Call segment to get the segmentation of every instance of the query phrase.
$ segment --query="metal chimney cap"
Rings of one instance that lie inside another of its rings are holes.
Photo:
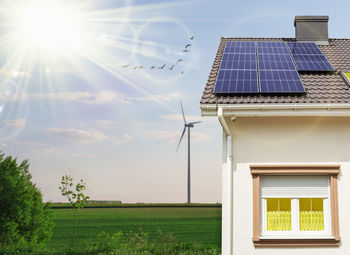
[[[295,16],[294,22],[294,26],[296,26],[296,22],[298,21],[299,23],[299,21],[306,22],[328,22],[329,20],[329,16]]]
[[[316,44],[329,45],[328,30],[328,24],[329,16],[295,16],[294,22],[295,30],[295,37],[297,42],[315,42]]]

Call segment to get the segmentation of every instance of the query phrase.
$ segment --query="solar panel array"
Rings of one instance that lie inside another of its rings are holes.
[[[297,71],[296,70],[293,62],[287,47],[285,43],[279,42],[257,42],[257,50],[259,65],[260,91],[262,93],[305,93],[305,90],[303,86]]]
[[[292,55],[297,68],[300,71],[334,71],[334,69],[327,59],[315,43],[301,43],[289,42],[288,45]]]
[[[335,71],[332,66],[315,43],[299,43],[291,42],[287,44],[283,42],[263,42],[231,41],[226,43],[214,90],[214,93],[232,93],[236,94],[255,93],[297,93],[301,94],[306,92],[299,77],[298,71]]]
[[[257,64],[255,44],[254,42],[227,42],[225,48],[219,71],[217,78],[216,84],[214,89],[214,93],[258,93],[259,91],[258,85]]]

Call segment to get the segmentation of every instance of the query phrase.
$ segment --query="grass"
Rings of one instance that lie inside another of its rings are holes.
[[[158,242],[162,242],[158,231],[171,234],[181,243],[195,243],[201,247],[220,249],[221,243],[221,207],[151,207],[139,206],[134,208],[127,207],[113,208],[89,208],[83,209],[78,212],[77,223],[77,250],[82,250],[90,242],[94,241],[99,233],[104,232],[111,234],[121,231],[125,233],[134,232],[147,232],[152,240]],[[54,250],[58,254],[63,254],[69,252],[72,246],[72,228],[73,218],[72,211],[68,209],[53,209],[55,225],[52,238],[47,245],[48,249]]]
[[[131,204],[117,203],[103,203],[98,202],[94,203],[87,203],[84,208],[138,208],[143,207],[141,208],[152,207],[170,207],[168,208],[178,207],[221,207],[220,203],[213,204],[193,203],[189,205],[190,204],[182,203],[146,203],[148,204],[142,203]],[[71,209],[71,206],[72,207],[70,203],[51,203],[51,207],[54,209],[59,209],[64,208]]]

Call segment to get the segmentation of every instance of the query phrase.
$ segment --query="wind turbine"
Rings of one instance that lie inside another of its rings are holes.
[[[184,122],[184,128],[180,139],[178,144],[176,152],[178,151],[180,144],[184,135],[186,131],[186,127],[188,130],[188,175],[187,182],[188,180],[187,187],[187,203],[191,203],[191,191],[190,172],[190,128],[193,128],[195,123],[196,125],[202,121],[191,122],[187,123],[185,117],[183,107],[181,102],[180,102],[182,114]]]

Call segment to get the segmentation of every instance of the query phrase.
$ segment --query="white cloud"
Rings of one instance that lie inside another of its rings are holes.
[[[171,143],[177,142],[180,139],[181,133],[180,131],[157,130],[155,130],[150,132],[149,132],[154,138],[158,139],[165,140]]]
[[[31,142],[15,141],[13,143],[22,147],[27,147],[27,149],[31,152],[43,155],[51,155],[62,156],[80,158],[94,158],[97,156],[94,154],[74,153],[64,152],[59,151],[56,147],[47,144],[41,143]]]
[[[183,117],[182,114],[174,114],[170,115],[161,115],[160,118],[166,120],[172,120],[183,121]],[[202,117],[201,116],[191,115],[185,115],[185,117],[187,122],[202,121]]]
[[[46,155],[50,154],[56,151],[56,148],[47,144],[34,142],[15,141],[14,141],[13,144],[19,145],[22,147],[26,147],[32,152],[38,153]]]
[[[48,135],[54,136],[62,138],[79,143],[91,143],[103,140],[107,138],[108,138],[108,136],[98,131],[94,130],[86,130],[71,128],[65,128],[67,129],[61,128],[49,128],[44,132]]]
[[[200,142],[204,140],[206,140],[210,138],[207,134],[200,132],[191,132],[191,141],[193,140],[195,142]]]
[[[68,92],[46,93],[29,93],[19,92],[14,95],[11,101],[29,99],[27,98],[40,99],[56,99],[74,102],[76,102],[94,105],[100,104],[104,104],[114,102],[118,102],[124,104],[130,104],[134,102],[142,101],[147,102],[147,101],[154,102],[168,102],[180,98],[181,94],[179,93],[160,94],[150,95],[142,97],[130,97],[113,91],[107,90],[103,90],[94,93],[88,92],[81,92],[77,91],[73,92],[67,91]]]
[[[47,93],[43,93],[27,94],[26,96],[30,98],[49,98],[58,99],[77,102],[96,105],[94,104],[101,104],[108,103],[113,101],[117,101],[123,103],[131,103],[131,101],[126,97],[122,95],[112,91],[107,90],[103,90],[96,93],[86,92],[69,92]]]
[[[181,94],[179,93],[174,92],[174,93],[165,94],[161,94],[149,95],[150,96],[136,98],[136,100],[141,101],[146,101],[163,102],[168,102],[173,100],[176,99],[180,98]]]
[[[23,118],[21,119],[9,120],[5,120],[1,121],[5,126],[14,127],[21,127],[25,126],[26,122],[27,121]]]
[[[175,130],[169,131],[171,130],[156,130],[149,132],[151,135],[151,136],[157,139],[165,140],[171,143],[173,143],[178,142],[181,136],[182,132]],[[191,141],[196,142],[200,142],[202,141],[210,138],[207,134],[200,132],[195,132],[191,131]],[[186,133],[185,135],[187,135],[187,130]]]
[[[121,140],[117,138],[111,137],[110,140],[115,144],[120,144],[123,142]]]
[[[14,70],[11,70],[7,68],[1,68],[0,71],[0,75],[1,75],[8,78],[19,77],[30,77],[31,75],[31,73],[30,72],[26,72],[13,69]]]
[[[91,154],[77,153],[67,153],[64,155],[76,158],[96,158],[96,155],[95,154]]]
[[[121,144],[125,142],[129,142],[133,140],[134,139],[131,135],[127,134],[124,135],[124,139],[121,139],[101,133],[100,131],[94,130],[89,129],[89,130],[80,129],[72,128],[50,128],[46,130],[45,129],[45,134],[52,136],[56,136],[57,137],[66,139],[76,143],[84,144],[88,144],[105,140],[107,140],[115,144]]]
[[[114,125],[116,122],[117,121],[107,120],[96,120],[96,122],[98,125],[106,127]]]
[[[134,139],[131,135],[127,134],[124,135],[124,136],[127,141],[133,141]]]
[[[42,143],[32,142],[20,141],[17,140],[13,141],[13,144],[19,145],[30,146],[43,146],[45,145],[46,147],[46,144]]]

